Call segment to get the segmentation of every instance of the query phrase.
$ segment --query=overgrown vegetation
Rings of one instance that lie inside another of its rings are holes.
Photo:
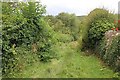
[[[60,13],[56,16],[49,16],[51,15],[46,16],[46,20],[53,29],[54,31],[59,32],[64,34],[68,34],[72,36],[70,37],[73,37],[73,41],[76,40],[78,40],[80,35],[80,21],[78,17],[76,16],[74,15],[76,14],[72,14],[61,12],[63,13]]]
[[[14,77],[18,77],[25,78],[27,77],[32,78],[114,78],[118,77],[117,73],[115,73],[106,66],[102,65],[102,64],[98,58],[93,55],[86,56],[86,53],[83,52],[79,53],[77,49],[78,42],[77,44],[76,40],[75,42],[65,43],[61,42],[56,44],[53,48],[57,53],[58,56],[59,54],[59,58],[57,59],[52,59],[52,61],[48,63],[37,62],[32,65],[27,67],[24,71],[21,72],[23,73],[16,73]]]
[[[83,20],[83,33],[82,42],[83,40],[82,46],[82,50],[86,50],[89,49],[96,53],[97,53],[98,56],[101,57],[104,62],[115,69],[116,71],[120,71],[120,67],[119,58],[120,57],[119,52],[120,49],[119,44],[120,46],[119,35],[117,38],[113,37],[114,33],[115,32],[117,33],[117,31],[112,31],[111,29],[114,28],[118,27],[117,24],[114,24],[115,18],[116,20],[115,15],[104,9],[96,9],[90,12],[90,14],[84,19],[88,22],[84,22]],[[105,35],[106,32],[111,30],[112,33],[109,32],[108,35]],[[110,42],[111,42],[113,43],[110,44]],[[111,38],[110,40],[108,39]],[[106,47],[107,45],[108,47]],[[109,42],[106,42],[107,41]],[[109,46],[108,45],[109,43]]]
[[[100,43],[99,48],[99,52],[100,56],[104,61],[105,63],[112,67],[115,71],[119,72],[120,70],[120,53],[119,55],[120,49],[120,35],[115,37],[114,37],[111,43],[108,45],[107,39],[103,38],[102,42],[103,40],[103,42]]]
[[[88,42],[90,42],[90,46],[88,47],[93,48],[97,47],[101,39],[103,38],[106,31],[110,30],[110,29],[115,27],[113,23],[108,22],[108,20],[104,18],[103,19],[97,20],[93,22],[90,26],[90,28],[88,32]]]
[[[100,41],[102,38],[103,36],[104,38],[104,33],[112,28],[113,28],[115,27],[113,21],[114,23],[115,17],[112,13],[108,13],[110,12],[104,9],[101,9],[97,8],[95,9],[89,13],[87,17],[85,18],[83,22],[82,28],[83,32],[82,30],[83,35],[82,33],[83,39],[83,48],[89,48],[94,49],[92,48],[98,47],[94,45],[98,45]]]
[[[51,28],[44,20],[42,16],[44,14],[45,10],[45,8],[40,5],[42,4],[31,2],[25,3],[19,2],[21,3],[14,3],[10,2],[6,3],[5,1],[2,6],[2,18],[3,22],[2,31],[2,39],[3,41],[2,46],[3,44],[2,51],[3,52],[2,59],[2,71],[3,75],[6,74],[4,75],[12,74],[12,72],[13,72],[20,69],[19,67],[16,67],[21,64],[23,65],[22,62],[18,63],[18,61],[22,56],[23,54],[25,58],[29,56],[25,56],[27,54],[31,55],[32,58],[33,57],[32,54],[37,54],[40,60],[45,61],[47,61],[54,56],[53,50],[52,52],[50,49],[50,48],[55,42],[54,33]],[[22,50],[23,45],[24,46],[26,46],[24,50]],[[28,62],[26,60],[24,62]],[[21,50],[18,50],[19,49]]]
[[[92,54],[87,50],[96,51],[93,53],[97,53],[98,57],[99,57],[106,63],[110,66],[114,68],[115,71],[119,72],[120,70],[120,36],[114,37],[110,46],[106,48],[107,43],[105,37],[105,33],[111,29],[116,27],[118,26],[113,23],[115,19],[115,15],[111,13],[110,14],[108,10],[98,8],[92,11],[87,15],[89,16],[76,16],[75,14],[71,14],[62,12],[55,16],[49,15],[44,15],[46,11],[44,6],[37,2],[3,2],[2,5],[2,22],[3,20],[2,27],[2,69],[3,77],[21,77],[20,73],[23,73],[25,69],[26,69],[31,66],[35,64],[40,63],[45,66],[49,61],[48,66],[52,60],[62,61],[61,66],[58,66],[60,67],[64,66],[63,67],[62,71],[55,72],[56,74],[51,76],[66,77],[77,77],[81,76],[85,77],[86,73],[88,77],[92,77],[93,73],[95,75],[93,77],[97,77],[98,79],[98,75],[96,75],[95,71],[100,71],[98,70],[105,72],[105,73],[109,72],[111,73],[105,76],[110,78],[118,76],[119,75],[115,75],[114,76],[112,71],[108,69],[96,69],[98,68],[102,68],[102,65],[97,63],[96,60],[101,61],[97,59],[99,58],[94,58],[93,54]],[[40,72],[45,70],[49,74],[53,70],[48,69],[44,66],[45,69],[41,70]],[[105,77],[103,73],[102,72],[98,73],[99,75],[103,74],[102,77]],[[81,48],[86,51],[87,52],[81,52]],[[92,75],[88,75],[88,73],[91,73],[92,71]],[[38,65],[37,67],[41,66],[42,65]],[[58,65],[57,64],[56,71],[57,69]],[[79,73],[81,72],[81,69],[83,73]],[[46,72],[44,76],[47,75]],[[91,64],[95,62],[95,64]],[[84,72],[84,68],[86,68],[85,70]],[[89,70],[93,69],[93,71]],[[87,56],[82,56],[85,55]],[[84,60],[86,61],[81,61]],[[88,66],[91,65],[90,67]],[[67,67],[70,66],[69,68]],[[24,78],[23,74],[22,75]]]

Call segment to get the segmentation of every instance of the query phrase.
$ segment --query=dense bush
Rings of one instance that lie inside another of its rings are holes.
[[[16,66],[20,63],[18,63],[18,59],[22,57],[21,55],[22,55],[27,59],[26,53],[28,55],[31,55],[31,59],[33,59],[33,53],[36,53],[42,62],[43,61],[47,61],[52,57],[54,53],[52,52],[50,48],[55,42],[56,41],[53,34],[54,34],[54,32],[48,24],[44,21],[43,17],[42,17],[45,12],[45,8],[39,3],[31,2],[26,3],[20,2],[4,2],[2,6],[2,18],[3,22],[2,29],[2,42],[3,40],[2,47],[2,72],[7,78],[8,76],[8,74],[12,74],[15,71],[19,70],[19,67]],[[22,46],[27,46],[25,47],[27,48],[23,47],[28,50],[23,50]],[[31,61],[30,58],[29,60]],[[25,60],[24,62],[26,62]]]
[[[110,45],[106,47],[106,46],[108,42],[107,43],[105,38],[103,38],[103,41],[102,39],[101,43],[98,50],[99,50],[99,53],[101,57],[104,61],[106,63],[110,66],[114,68],[116,72],[117,71],[120,71],[120,53],[119,55],[120,51],[120,35],[115,37],[114,37],[111,44],[108,44]]]
[[[14,57],[12,56],[10,57],[8,63],[6,65],[6,61],[3,59],[5,61],[2,61],[3,63],[2,62],[3,66],[2,64],[3,71],[2,69],[3,73],[5,69],[5,73],[2,74],[2,77],[15,77],[16,73],[18,73],[23,71],[27,68],[26,67],[34,65],[32,64],[39,61],[39,58],[37,57],[38,55],[32,52],[32,48],[30,51],[30,46],[25,45],[21,45],[23,46],[12,48],[12,49],[14,53]],[[6,56],[6,59],[8,60],[7,56],[8,58],[9,56],[10,55]]]
[[[88,48],[86,49],[91,49],[96,52],[98,56],[107,64],[113,68],[117,71],[120,71],[120,53],[119,55],[120,49],[120,36],[112,37],[112,36],[114,33],[112,30],[113,34],[108,34],[107,36],[105,33],[113,28],[117,27],[117,25],[113,23],[115,19],[115,18],[114,14],[109,13],[109,11],[102,9],[96,9],[94,10],[83,20],[81,26],[82,24],[82,31],[83,29],[82,33],[83,37],[82,35],[82,48],[84,49]],[[106,36],[109,38],[113,38],[111,43],[109,43],[109,46],[107,41],[111,41],[107,40]],[[108,36],[109,35],[111,36]]]
[[[93,48],[97,47],[100,41],[104,36],[104,35],[107,30],[111,30],[110,29],[115,27],[114,24],[115,23],[110,23],[107,19],[103,18],[104,19],[97,20],[93,22],[90,26],[90,28],[88,32],[88,40],[90,44],[89,47],[92,48]]]
[[[110,29],[112,28],[110,27],[114,27],[114,24],[113,23],[115,19],[113,14],[109,13],[110,12],[104,9],[101,9],[97,8],[95,9],[89,13],[87,17],[85,17],[85,18],[82,22],[82,39],[83,43],[82,44],[83,48],[91,48],[91,45],[93,49],[94,44],[98,44],[101,39],[103,36],[105,32],[106,31]]]

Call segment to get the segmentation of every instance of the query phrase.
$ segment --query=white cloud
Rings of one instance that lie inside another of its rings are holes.
[[[111,10],[109,11],[113,11],[117,13],[118,9],[118,1],[120,0],[113,0],[115,1],[111,0],[112,1],[108,0],[41,0],[42,4],[46,5],[47,6],[46,10],[47,8],[47,13],[49,14],[56,15],[61,12],[65,12],[74,13],[77,15],[86,15],[87,14],[92,10],[99,7],[100,8],[104,7],[105,8]]]

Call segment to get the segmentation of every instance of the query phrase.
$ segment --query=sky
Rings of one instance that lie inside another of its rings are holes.
[[[102,8],[104,7],[106,9],[112,11],[110,12],[118,13],[118,3],[120,0],[40,0],[43,5],[47,5],[46,6],[47,13],[46,14],[52,15],[56,15],[61,12],[65,12],[77,14],[75,15],[79,16],[86,15],[91,11],[96,8]]]

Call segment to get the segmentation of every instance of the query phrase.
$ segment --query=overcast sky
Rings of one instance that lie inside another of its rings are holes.
[[[107,9],[108,9],[113,12],[118,13],[118,3],[120,0],[41,0],[42,4],[45,5],[46,5],[47,14],[52,15],[56,15],[61,12],[75,13],[77,15],[86,15],[92,10],[96,8],[103,8],[103,7]]]

